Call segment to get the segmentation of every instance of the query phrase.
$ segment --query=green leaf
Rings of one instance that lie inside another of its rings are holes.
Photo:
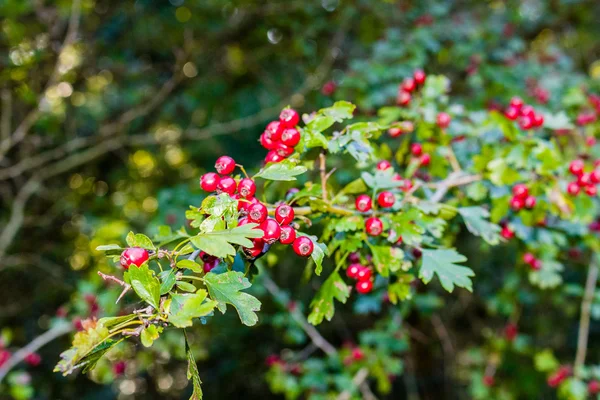
[[[173,294],[168,321],[177,327],[182,328],[188,327],[193,325],[193,319],[202,317],[211,314],[217,305],[217,301],[207,299],[207,292],[203,288],[192,294]]]
[[[226,310],[226,304],[230,304],[235,307],[243,324],[250,326],[255,325],[258,320],[258,315],[254,312],[260,310],[261,304],[259,300],[252,296],[240,291],[251,287],[250,283],[243,273],[235,271],[231,271],[220,274],[208,273],[205,277],[205,282],[209,291],[211,298],[218,302],[218,309],[224,314]]]
[[[543,259],[541,269],[536,271],[532,270],[529,274],[529,279],[532,284],[537,286],[543,289],[548,289],[556,287],[562,283],[562,278],[560,273],[563,269],[562,264],[553,260]]]
[[[254,229],[258,224],[250,223],[235,228],[213,232],[201,233],[191,238],[192,244],[197,248],[209,254],[220,258],[224,258],[228,256],[234,256],[236,251],[232,244],[236,244],[245,247],[252,247],[253,244],[250,239],[262,237],[264,233],[259,229]]]
[[[126,241],[129,247],[138,247],[149,250],[155,250],[155,247],[150,238],[143,234],[135,234],[130,231],[126,238]]]
[[[162,327],[158,327],[155,325],[150,325],[142,331],[140,338],[142,343],[144,347],[151,347],[154,341],[158,339],[163,329]]]
[[[193,387],[193,391],[191,396],[189,400],[201,400],[203,397],[203,393],[201,387],[202,382],[200,378],[198,368],[193,354],[189,345],[189,342],[186,331],[184,329],[185,347],[186,357],[188,362],[187,375],[187,379],[192,381]]]
[[[336,197],[341,195],[344,194],[359,194],[364,193],[367,191],[367,187],[365,183],[362,178],[359,178],[355,180],[346,185],[336,196]]]
[[[373,263],[378,273],[384,277],[390,276],[389,275],[390,270],[395,272],[401,269],[403,258],[404,260],[404,254],[402,250],[398,248],[389,246],[369,246],[372,252],[373,258]]]
[[[292,181],[296,180],[295,176],[302,174],[307,171],[307,168],[303,166],[300,166],[288,159],[287,159],[277,163],[272,163],[268,165],[256,174],[253,178],[258,178],[258,177],[269,180],[282,181]]]
[[[436,250],[422,250],[422,264],[419,273],[419,277],[426,284],[432,280],[434,274],[437,274],[443,288],[449,292],[453,291],[455,285],[466,289],[472,292],[472,282],[470,278],[475,275],[471,269],[457,264],[466,261],[466,257],[460,254],[453,249],[440,249]]]
[[[160,291],[160,295],[163,295],[169,292],[173,287],[176,281],[176,278],[175,269],[169,269],[168,271],[164,271],[159,274],[159,277],[161,281]]]
[[[394,243],[399,235],[402,237],[404,243],[411,245],[419,245],[422,241],[425,230],[420,223],[423,218],[422,212],[416,208],[411,208],[403,213],[393,214],[390,221],[391,223],[391,229],[395,232]]]
[[[313,242],[314,248],[312,254],[311,252],[311,257],[315,264],[316,265],[315,272],[316,275],[320,276],[322,269],[322,263],[324,258],[326,254],[329,255],[329,252],[326,245],[318,242],[318,238],[315,236],[308,235],[299,231],[297,234],[299,236],[305,236],[309,238]]]
[[[308,322],[314,325],[320,324],[324,318],[331,321],[335,311],[334,302],[334,298],[341,302],[345,303],[349,297],[351,288],[347,286],[336,270],[334,271],[323,284],[310,304],[311,312],[308,317]]]
[[[157,310],[159,309],[160,291],[161,284],[159,280],[151,269],[149,269],[148,264],[144,263],[139,268],[135,267],[131,267],[126,273],[128,276],[128,280],[136,294],[143,300],[150,304]]]
[[[197,288],[192,284],[187,282],[182,281],[178,281],[176,284],[179,289],[184,291],[187,292],[195,292]]]
[[[121,250],[123,250],[123,249],[120,245],[114,244],[110,244],[108,245],[101,245],[96,247],[96,250],[99,251]]]
[[[315,131],[322,132],[331,126],[336,122],[334,118],[330,116],[317,116],[311,120],[306,126],[308,128]]]
[[[188,269],[196,273],[202,273],[203,271],[203,267],[198,263],[194,261],[186,259],[182,259],[177,262],[177,267],[183,269]]]
[[[330,107],[319,110],[319,114],[326,116],[331,117],[337,122],[341,122],[345,119],[351,119],[356,106],[349,102],[345,101],[337,101]]]
[[[483,238],[488,244],[495,245],[500,242],[500,234],[501,229],[499,226],[488,221],[490,215],[489,211],[481,207],[473,206],[475,207],[463,207],[458,209],[459,214],[463,217],[468,230],[475,235]]]
[[[546,349],[542,351],[535,354],[534,359],[534,363],[536,371],[545,372],[551,372],[556,370],[560,365],[559,361],[555,357],[550,349]]]
[[[120,324],[131,321],[138,318],[139,317],[135,314],[127,314],[129,315],[125,315],[117,317],[108,317],[102,318],[98,320],[98,323],[109,329]]]
[[[389,299],[392,304],[396,304],[400,301],[407,300],[412,298],[411,287],[411,283],[413,279],[413,276],[409,274],[404,274],[398,277],[398,281],[388,286],[388,295]]]

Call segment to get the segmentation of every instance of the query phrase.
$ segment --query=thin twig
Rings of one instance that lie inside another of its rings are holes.
[[[319,167],[321,182],[322,195],[322,199],[326,202],[327,200],[327,180],[326,161],[326,157],[324,152],[319,153]]]
[[[346,390],[339,394],[336,400],[347,400],[351,399],[352,391],[356,388],[360,387],[369,375],[369,372],[367,368],[361,368],[354,376],[352,380],[352,388]]]
[[[123,290],[117,299],[115,303],[118,303],[126,293],[130,290],[131,286],[131,285],[111,275],[108,275],[98,271],[98,275],[102,277],[104,281],[112,281],[118,284],[123,287]]]
[[[581,312],[578,336],[576,356],[574,364],[574,370],[575,374],[579,374],[585,363],[588,343],[591,309],[599,271],[598,264],[598,256],[594,255],[590,266],[589,267],[586,281],[585,290],[581,306]]]

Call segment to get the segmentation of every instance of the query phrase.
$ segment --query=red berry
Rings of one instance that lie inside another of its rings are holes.
[[[267,244],[273,243],[279,239],[281,235],[281,229],[278,223],[275,219],[271,218],[267,218],[266,220],[261,223],[260,228],[264,232],[263,239]]]
[[[279,239],[282,244],[286,245],[290,244],[294,242],[296,238],[296,232],[294,228],[290,226],[282,226],[281,228],[281,232],[280,237]]]
[[[363,194],[356,197],[355,203],[356,209],[361,212],[365,212],[369,211],[372,207],[372,202],[371,197],[365,194]]]
[[[383,224],[381,220],[379,218],[375,217],[369,217],[365,222],[365,228],[367,233],[371,236],[377,236],[381,234],[383,230]]]
[[[209,192],[214,192],[217,188],[218,184],[220,180],[220,176],[216,173],[212,172],[208,172],[201,177],[200,181],[200,185],[203,190]]]
[[[425,84],[424,83],[426,79],[426,75],[424,71],[420,69],[418,69],[414,71],[413,75],[415,82],[419,85]]]
[[[275,218],[279,223],[283,225],[287,225],[291,223],[294,218],[294,209],[290,206],[286,204],[281,204],[276,208],[275,213]]]
[[[587,173],[583,173],[577,177],[577,183],[581,186],[586,186],[591,184],[591,175]]]
[[[588,147],[593,147],[596,143],[596,138],[592,136],[588,136],[587,138],[586,136],[585,142]]]
[[[377,200],[380,207],[385,208],[391,207],[393,206],[395,201],[395,197],[394,194],[388,191],[385,191],[378,194]]]
[[[364,358],[364,354],[362,350],[359,348],[356,348],[352,349],[352,359],[355,361],[359,361],[363,359]]]
[[[389,129],[388,130],[388,134],[389,136],[394,138],[399,136],[402,135],[403,131],[398,127],[394,127]]]
[[[527,198],[528,194],[529,194],[527,186],[524,184],[517,184],[512,188],[512,192],[515,197],[523,199]]]
[[[400,106],[407,106],[410,102],[412,98],[411,94],[405,91],[400,91],[397,96],[396,103]]]
[[[273,121],[268,124],[266,128],[265,133],[267,136],[272,142],[276,142],[280,140],[281,135],[284,128],[282,124],[278,121]]]
[[[543,126],[544,120],[544,116],[538,113],[535,113],[533,117],[533,124],[535,127],[539,127]]]
[[[297,237],[294,241],[292,245],[294,252],[300,256],[307,257],[311,255],[313,251],[314,247],[313,243],[311,239],[305,236],[300,236],[302,237]]]
[[[518,333],[518,328],[516,324],[512,323],[508,323],[505,327],[504,330],[504,334],[507,340],[509,341],[513,341],[516,337]]]
[[[589,185],[584,188],[585,192],[588,196],[593,197],[597,195],[597,187],[594,185]]]
[[[529,196],[525,199],[524,204],[525,208],[530,209],[534,208],[536,204],[536,198],[533,196]]]
[[[451,121],[451,116],[448,114],[444,112],[440,112],[437,116],[437,125],[441,128],[443,129],[448,127]]]
[[[483,380],[483,384],[487,387],[491,387],[495,384],[495,380],[494,376],[488,375],[484,375]]]
[[[283,160],[285,158],[281,156],[274,150],[272,150],[268,152],[265,158],[265,162],[268,163],[277,163]]]
[[[402,83],[401,86],[402,90],[407,91],[405,92],[410,92],[414,91],[416,87],[416,83],[414,79],[412,78],[405,78]]]
[[[250,205],[247,210],[248,212],[248,218],[250,222],[257,223],[259,224],[263,222],[267,219],[268,213],[267,207],[263,204],[259,202],[255,204]]]
[[[277,142],[273,141],[269,136],[269,133],[266,131],[261,134],[260,138],[260,142],[261,146],[268,150],[272,150],[274,149]]]
[[[533,254],[528,252],[523,255],[523,261],[527,264],[532,265],[536,259],[534,255]]]
[[[287,146],[294,147],[299,143],[301,137],[300,133],[297,129],[293,128],[288,128],[283,131],[281,137],[281,142]]]
[[[243,248],[244,253],[249,257],[251,258],[255,258],[259,256],[262,252],[264,247],[264,242],[262,238],[258,238],[256,239],[252,239],[253,245],[253,247],[249,248]]]
[[[370,268],[364,267],[360,269],[357,274],[356,277],[359,281],[368,280],[371,278],[372,274],[372,272]]]
[[[220,180],[217,186],[217,191],[220,192],[226,193],[230,195],[232,195],[235,193],[237,185],[235,180],[232,178],[228,176],[223,176]]]
[[[533,270],[540,270],[542,266],[542,264],[541,260],[536,258],[531,265],[530,265]]]
[[[123,361],[117,361],[113,366],[113,373],[118,376],[124,374],[126,369],[126,363]]]
[[[321,93],[326,96],[330,96],[333,95],[337,87],[336,83],[333,81],[328,81],[323,85],[321,89]]]
[[[25,355],[24,361],[29,365],[34,367],[38,366],[41,362],[41,360],[42,360],[40,355],[36,353],[31,353],[26,356]]]
[[[588,383],[588,393],[591,395],[595,395],[599,393],[600,393],[600,382],[596,380],[593,380]]]
[[[532,120],[535,114],[535,110],[532,106],[528,105],[523,105],[520,110],[520,114],[523,116],[526,116],[530,118]]]
[[[426,153],[421,156],[419,161],[420,165],[420,166],[424,167],[429,165],[431,161],[431,158],[430,154]]]
[[[580,191],[580,187],[578,183],[576,182],[570,182],[567,186],[567,191],[569,195],[574,196],[578,195]]]
[[[513,120],[513,121],[517,119],[519,115],[519,111],[517,108],[510,106],[512,107],[508,107],[505,111],[504,114],[508,119]]]
[[[520,198],[516,197],[512,197],[510,201],[510,206],[514,211],[518,211],[524,207],[524,200]]]
[[[600,170],[598,169],[594,169],[590,174],[590,179],[591,183],[596,184],[600,183]]]
[[[300,116],[299,115],[295,110],[290,108],[285,108],[287,109],[282,110],[280,114],[279,119],[284,128],[290,128],[294,127],[298,124],[300,120]]]
[[[411,152],[413,156],[418,157],[423,153],[422,145],[419,143],[413,143],[411,146]]]
[[[583,174],[584,170],[584,161],[580,159],[577,159],[570,162],[569,169],[570,173],[576,176],[579,176]]]
[[[215,168],[219,174],[223,175],[227,175],[232,173],[234,171],[236,164],[233,158],[232,158],[228,156],[222,156],[217,159],[217,160],[215,164]]]
[[[352,279],[356,279],[358,275],[358,272],[365,267],[358,263],[354,263],[349,265],[346,271],[346,275],[350,278]]]
[[[501,231],[500,233],[503,238],[509,240],[513,238],[515,234],[509,227],[505,226],[501,229]]]
[[[514,96],[510,101],[509,105],[519,110],[521,109],[521,108],[524,104],[523,100],[519,97]]]
[[[248,178],[243,178],[239,183],[237,187],[238,192],[244,199],[252,198],[256,192],[256,185],[254,181],[252,179]]]
[[[522,116],[519,121],[519,125],[522,129],[527,130],[532,128],[534,124],[532,118],[528,116]]]
[[[125,249],[122,253],[120,257],[120,263],[122,267],[126,270],[133,264],[139,267],[145,262],[149,259],[149,255],[148,251],[139,247],[130,247],[132,248]]]
[[[386,160],[382,160],[378,162],[376,168],[379,170],[383,171],[388,169],[392,167],[391,163],[388,161]]]
[[[284,158],[289,157],[294,152],[294,148],[286,145],[282,143],[277,143],[275,146],[275,152],[280,156]]]
[[[358,281],[356,285],[356,290],[361,294],[365,294],[369,293],[372,289],[373,285],[373,282],[369,280],[361,280],[363,281]]]

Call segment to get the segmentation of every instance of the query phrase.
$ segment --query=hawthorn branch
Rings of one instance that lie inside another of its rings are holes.
[[[367,368],[363,367],[355,374],[352,380],[352,386],[351,390],[346,390],[339,394],[336,400],[350,400],[352,395],[352,390],[361,386],[365,381],[368,376],[369,372]]]
[[[30,354],[34,353],[47,344],[57,338],[67,334],[73,330],[73,325],[66,323],[57,325],[34,339],[30,343],[13,353],[11,357],[0,367],[0,382],[2,382],[3,378],[17,365],[22,361]]]
[[[319,153],[319,166],[320,176],[321,182],[322,196],[323,201],[327,202],[327,180],[326,161],[326,157],[324,152]]]
[[[449,189],[454,187],[461,186],[481,180],[482,176],[478,174],[474,175],[466,175],[461,172],[456,172],[449,175],[449,177],[444,180],[434,183],[426,184],[427,187],[436,189],[436,191],[429,200],[434,203],[439,202],[445,196]]]
[[[599,271],[597,255],[594,255],[592,262],[588,270],[586,281],[585,290],[581,306],[581,312],[578,336],[577,345],[576,356],[574,364],[574,370],[577,375],[585,363],[588,343],[591,309]]]
[[[116,283],[123,287],[123,290],[117,299],[115,303],[118,303],[126,293],[130,290],[131,286],[131,285],[111,275],[108,275],[98,271],[98,275],[101,276],[104,281],[111,281]]]

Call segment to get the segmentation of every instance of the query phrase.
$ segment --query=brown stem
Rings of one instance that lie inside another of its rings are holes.
[[[584,295],[582,300],[580,321],[579,328],[577,346],[576,356],[574,364],[574,368],[575,374],[579,374],[582,367],[584,366],[587,352],[591,310],[591,309],[599,271],[598,264],[598,260],[595,254],[588,270]]]
[[[354,376],[352,380],[352,386],[351,390],[346,390],[339,394],[336,400],[350,400],[352,395],[352,391],[353,389],[361,386],[368,376],[369,372],[367,368],[361,368]]]
[[[112,281],[118,284],[123,287],[123,290],[115,302],[118,303],[131,287],[130,285],[123,281],[111,275],[108,275],[98,271],[98,275],[102,277],[104,281]]]
[[[327,199],[327,180],[326,161],[326,157],[324,152],[319,153],[319,166],[321,182],[322,192],[322,198],[326,203]]]

